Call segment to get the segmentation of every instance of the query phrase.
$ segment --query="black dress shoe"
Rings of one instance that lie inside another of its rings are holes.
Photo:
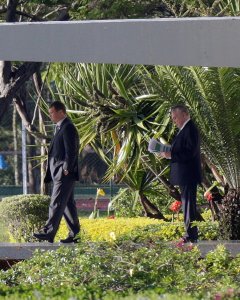
[[[48,241],[49,243],[53,243],[54,238],[53,240],[53,238],[48,235],[50,234],[44,233],[34,233],[33,236],[37,239],[41,241]]]
[[[182,238],[181,238],[184,244],[185,243],[198,243],[198,240],[197,239],[193,239],[188,237],[184,237]]]
[[[79,243],[80,242],[80,238],[75,236],[76,237],[72,237],[70,236],[65,239],[60,240],[61,243]]]
[[[190,239],[190,242],[193,243],[198,243],[198,240],[196,239]]]

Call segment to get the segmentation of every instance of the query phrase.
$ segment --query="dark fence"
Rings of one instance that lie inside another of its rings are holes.
[[[98,187],[105,192],[105,196],[98,196],[98,203],[97,207],[101,210],[107,210],[108,204],[112,197],[116,195],[121,187],[122,188],[126,187],[125,185],[107,184],[95,184],[91,185],[81,184],[76,184],[74,191],[74,197],[76,201],[78,209],[89,210],[93,209],[96,196]],[[22,186],[0,186],[0,199],[10,196],[16,195],[20,195],[24,192]]]

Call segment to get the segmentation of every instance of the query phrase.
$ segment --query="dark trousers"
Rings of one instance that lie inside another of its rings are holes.
[[[183,211],[185,228],[186,232],[185,237],[191,239],[196,240],[198,237],[198,230],[197,226],[192,226],[192,222],[197,220],[196,219],[196,200],[197,188],[197,184],[189,184],[191,185],[186,185],[180,186],[181,195],[182,207]]]
[[[49,217],[44,227],[45,232],[54,238],[59,227],[61,219],[64,216],[66,222],[69,230],[69,236],[75,236],[80,230],[80,225],[77,213],[76,203],[75,202],[73,193],[74,187],[74,180],[69,176],[63,176],[60,181],[53,181],[53,187],[50,205],[49,208]]]

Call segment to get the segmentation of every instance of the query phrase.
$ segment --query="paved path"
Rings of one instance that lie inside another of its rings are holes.
[[[236,240],[238,241],[200,241],[196,244],[192,244],[195,245],[199,248],[202,257],[205,257],[208,252],[215,250],[218,245],[224,245],[227,250],[229,251],[230,255],[230,256],[234,257],[238,254],[240,254],[240,240]],[[185,244],[187,245],[185,246],[186,250],[189,244]]]
[[[0,243],[0,261],[15,261],[27,259],[31,257],[36,249],[41,249],[46,251],[49,250],[57,250],[60,246],[69,247],[74,247],[74,244],[70,244],[64,245],[60,243],[55,243],[51,244],[47,242],[37,242],[33,243]],[[233,257],[240,253],[240,241],[200,241],[197,245],[203,257],[210,251],[214,250],[219,244],[223,244]]]
[[[0,260],[22,260],[30,258],[35,250],[40,249],[45,251],[50,250],[55,250],[64,244],[58,243],[39,242],[35,242],[33,243],[0,243]],[[67,245],[63,245],[65,246],[70,247],[74,246],[74,244],[67,244]]]

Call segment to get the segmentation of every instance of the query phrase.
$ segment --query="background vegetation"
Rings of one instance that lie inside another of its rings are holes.
[[[141,299],[144,295],[144,299],[159,299],[163,297],[167,299],[239,299],[239,257],[231,258],[228,252],[221,245],[214,251],[207,254],[203,259],[197,247],[191,248],[187,246],[180,249],[176,248],[175,243],[166,243],[157,238],[156,231],[153,230],[156,223],[163,222],[155,220],[155,225],[136,227],[135,231],[130,230],[128,221],[119,219],[119,224],[121,228],[125,225],[129,231],[124,233],[120,231],[121,236],[115,235],[110,231],[108,243],[102,234],[103,241],[94,242],[88,234],[88,241],[82,240],[79,245],[72,247],[61,247],[56,251],[41,252],[37,251],[32,259],[19,263],[7,271],[0,272],[1,288],[1,295],[8,298],[19,297],[19,299],[35,299],[39,298],[46,299],[69,299],[73,297],[77,299]],[[106,226],[100,228],[104,232],[107,225],[116,231],[116,227],[107,222],[117,222],[112,219],[102,223]],[[92,219],[90,224],[85,223],[86,228],[96,228],[100,223]],[[96,235],[92,234],[94,240]],[[140,220],[142,225],[144,220]],[[138,219],[136,223],[140,224]]]
[[[81,148],[89,147],[96,152],[108,168],[104,180],[125,183],[128,190],[118,195],[111,204],[118,216],[133,216],[144,215],[152,218],[93,220],[82,220],[82,243],[74,248],[60,248],[57,252],[37,253],[31,260],[18,264],[10,270],[0,274],[1,294],[8,298],[46,298],[67,299],[74,297],[81,299],[137,299],[157,299],[164,296],[169,299],[239,299],[239,257],[232,259],[222,246],[202,259],[197,248],[180,250],[161,241],[175,239],[181,236],[183,229],[181,222],[171,223],[171,216],[166,215],[171,200],[179,200],[179,191],[168,182],[169,169],[168,162],[146,152],[150,137],[161,138],[170,143],[175,131],[169,119],[168,110],[174,103],[185,103],[189,108],[192,116],[201,131],[204,178],[199,197],[202,201],[202,193],[206,194],[206,205],[211,209],[211,217],[199,213],[199,220],[206,219],[198,224],[201,239],[215,239],[220,236],[226,239],[240,239],[240,177],[239,68],[229,68],[109,65],[91,64],[51,64],[16,62],[0,62],[0,97],[1,151],[18,151],[21,121],[28,130],[28,157],[36,156],[34,173],[31,159],[28,168],[29,187],[35,192],[43,192],[44,160],[46,156],[47,140],[53,131],[47,115],[47,106],[54,98],[63,101],[81,136]],[[202,1],[194,0],[180,1],[176,0],[148,1],[111,1],[107,0],[47,1],[38,0],[24,1],[10,0],[0,2],[1,21],[12,22],[118,18],[184,17],[209,16],[239,16],[239,1],[229,0]],[[36,202],[22,200],[1,202],[2,215],[6,217],[4,226],[18,228],[11,233],[17,240],[23,234],[17,224],[26,220],[32,207],[36,214]],[[17,156],[9,161],[11,168],[1,171],[1,184],[19,183]],[[33,229],[32,224],[23,239],[29,240]],[[9,205],[8,210],[14,212],[14,217],[6,213],[3,205]],[[66,228],[62,226],[58,237],[66,234]],[[7,117],[7,126],[2,126]],[[44,201],[39,205],[48,206]]]

